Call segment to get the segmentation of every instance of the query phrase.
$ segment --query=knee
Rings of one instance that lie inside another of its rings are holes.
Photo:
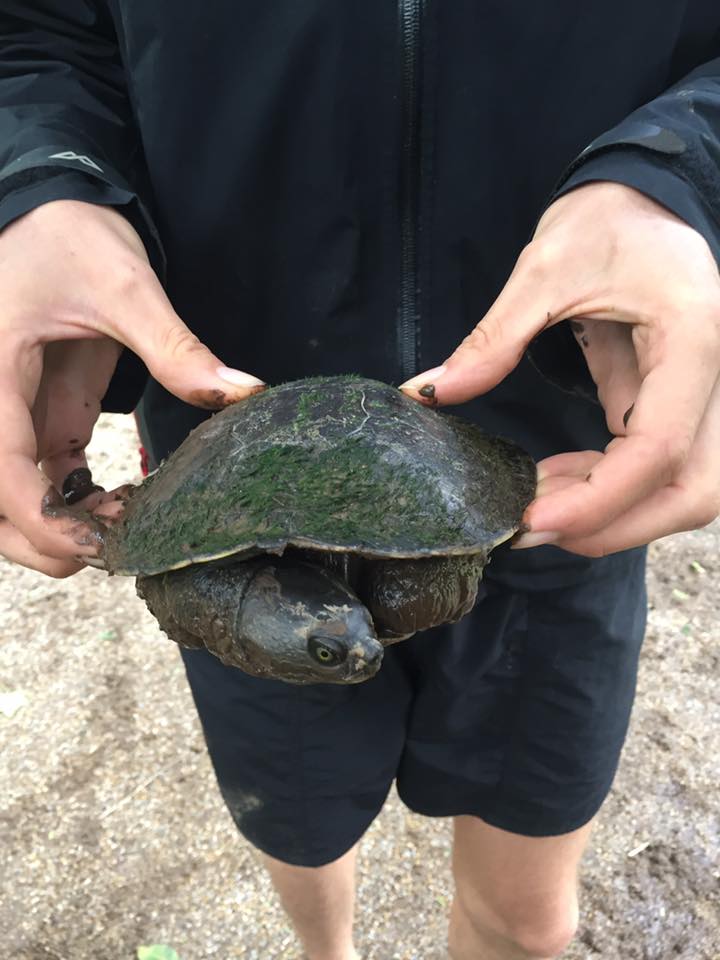
[[[574,891],[566,897],[550,902],[523,903],[521,898],[505,903],[491,905],[477,901],[470,902],[466,899],[458,896],[455,901],[451,926],[451,941],[459,939],[453,935],[453,927],[465,927],[465,933],[458,938],[466,944],[472,940],[477,943],[477,957],[483,956],[487,948],[485,944],[499,941],[505,942],[530,960],[549,960],[560,956],[575,938],[578,922],[577,900]]]
[[[534,923],[518,924],[515,928],[511,928],[511,941],[531,958],[555,958],[560,956],[567,948],[575,937],[577,926],[577,919],[569,917],[548,917]]]

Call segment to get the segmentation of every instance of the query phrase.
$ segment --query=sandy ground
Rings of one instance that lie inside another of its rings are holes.
[[[0,833],[3,865],[0,875],[1,953],[12,960],[133,960],[140,944],[171,944],[183,960],[298,960],[301,954],[251,848],[237,835],[218,795],[175,647],[158,630],[134,594],[133,583],[90,571],[68,581],[54,582],[0,561]],[[652,606],[634,719],[621,770],[583,865],[581,931],[566,960],[720,960],[720,745],[718,589],[720,585],[720,525],[662,542],[653,548],[650,584]],[[442,960],[451,883],[449,868],[450,824],[412,815],[393,796],[363,842],[360,870],[358,941],[364,960]],[[105,418],[96,432],[94,463],[98,477],[109,485],[136,472],[135,444],[128,418]]]

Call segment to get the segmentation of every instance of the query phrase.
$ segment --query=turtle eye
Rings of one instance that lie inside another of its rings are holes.
[[[344,661],[347,656],[347,649],[342,645],[331,638],[325,637],[310,637],[308,641],[308,650],[311,656],[321,665],[327,667],[334,666]]]

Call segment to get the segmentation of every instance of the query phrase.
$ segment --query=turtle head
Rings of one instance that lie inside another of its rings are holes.
[[[325,568],[307,563],[278,560],[262,562],[246,590],[236,628],[237,640],[243,651],[243,668],[258,675],[269,676],[297,683],[355,683],[368,679],[376,673],[382,661],[383,647],[378,640],[369,612],[341,579]]]

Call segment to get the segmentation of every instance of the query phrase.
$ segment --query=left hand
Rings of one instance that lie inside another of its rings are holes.
[[[564,452],[540,462],[538,494],[523,518],[529,529],[514,545],[520,547],[551,543],[586,556],[601,556],[708,523],[720,513],[720,276],[710,249],[701,235],[665,208],[631,188],[607,181],[585,185],[561,197],[545,212],[532,241],[521,254],[509,280],[490,311],[442,366],[412,379],[401,388],[423,403],[458,404],[488,391],[515,367],[531,340],[546,327],[572,318],[573,330],[593,376],[613,439],[603,451]],[[425,398],[418,392],[431,384],[435,395]]]

